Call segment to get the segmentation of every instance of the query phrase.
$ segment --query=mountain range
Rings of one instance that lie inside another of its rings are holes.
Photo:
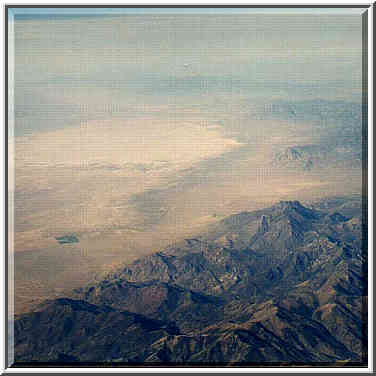
[[[326,199],[311,205],[293,201],[282,201],[268,208],[251,212],[242,212],[223,219],[212,225],[200,237],[190,238],[116,269],[103,278],[74,291],[69,297],[46,301],[33,312],[17,316],[14,323],[15,335],[15,365],[66,363],[71,364],[150,365],[193,365],[256,366],[268,365],[365,366],[367,362],[367,225],[364,216],[364,201],[360,197],[344,198]]]

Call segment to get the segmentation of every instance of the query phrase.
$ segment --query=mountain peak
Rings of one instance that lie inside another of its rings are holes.
[[[280,212],[286,214],[291,212],[292,213],[296,213],[307,219],[315,219],[318,217],[318,213],[314,210],[309,208],[302,205],[299,201],[295,200],[296,201],[281,201],[278,203],[272,206],[272,209],[278,213]]]
[[[292,201],[283,201],[283,200],[278,203],[274,205],[274,207],[287,208],[299,208],[303,207],[300,202],[296,200]]]

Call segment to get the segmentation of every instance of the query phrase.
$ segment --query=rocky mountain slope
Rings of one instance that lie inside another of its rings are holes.
[[[120,364],[235,365],[300,365],[365,365],[367,357],[367,252],[359,200],[340,199],[320,204],[313,207],[304,206],[296,201],[285,201],[263,210],[240,213],[224,219],[211,227],[200,237],[175,244],[150,256],[144,257],[111,273],[104,279],[76,291],[72,299],[61,299],[49,302],[39,308],[38,312],[23,315],[15,321],[15,342],[16,364],[28,362],[108,362]]]

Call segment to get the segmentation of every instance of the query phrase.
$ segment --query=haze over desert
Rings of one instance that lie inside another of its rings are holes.
[[[16,15],[14,27],[15,55],[15,111],[14,136],[9,139],[9,169],[15,172],[9,187],[14,207],[14,227],[9,230],[14,242],[15,280],[15,309],[17,313],[28,311],[44,299],[63,295],[119,265],[205,231],[209,226],[232,214],[266,207],[282,200],[300,200],[308,204],[325,197],[361,194],[362,180],[361,149],[361,68],[359,56],[361,33],[355,16],[347,15],[285,15],[220,14],[216,15],[194,14],[188,15],[120,14],[88,17]],[[74,240],[61,243],[58,238]]]

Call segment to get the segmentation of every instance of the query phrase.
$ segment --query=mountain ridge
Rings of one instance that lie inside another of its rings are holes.
[[[367,357],[365,328],[366,324],[367,280],[365,251],[361,228],[351,225],[362,220],[361,213],[351,217],[343,215],[338,204],[328,211],[302,205],[299,201],[282,201],[268,208],[252,212],[244,212],[222,219],[206,233],[197,238],[184,240],[109,273],[103,280],[76,290],[72,300],[60,300],[40,306],[40,312],[22,316],[16,323],[16,359],[23,361],[37,360],[31,356],[33,349],[43,349],[39,361],[63,358],[77,361],[136,362],[147,364],[215,364],[236,365],[265,363],[292,364],[310,363],[325,364],[353,364],[364,365]],[[71,320],[76,311],[81,312],[77,324],[83,332],[93,330],[88,321],[95,315],[103,317],[104,325],[98,323],[97,333],[107,333],[102,340],[114,344],[116,352],[106,351],[97,360],[98,352],[84,353],[94,344],[88,338],[78,345],[72,333],[68,329],[65,347],[61,348],[59,344],[40,345],[37,332],[55,325],[64,331],[64,322]],[[40,324],[32,329],[26,323],[35,322],[35,314],[47,316],[49,312],[63,319],[61,324],[50,320],[43,329]],[[125,317],[133,322],[131,326],[123,324],[123,338],[117,342],[105,338],[118,335],[114,328],[124,322]],[[135,329],[142,337],[136,347],[140,349],[137,354],[129,352]],[[114,326],[106,325],[108,315],[112,315]],[[65,312],[61,306],[71,307]]]

